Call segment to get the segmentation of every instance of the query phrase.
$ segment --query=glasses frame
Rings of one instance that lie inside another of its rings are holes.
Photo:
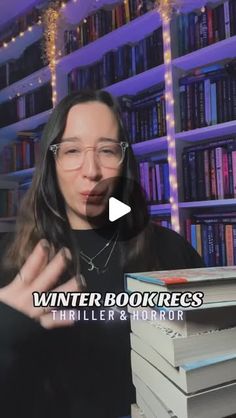
[[[125,152],[128,147],[129,147],[129,143],[126,141],[115,142],[121,146],[122,152],[122,156],[121,160],[118,165],[119,166],[121,165],[124,160],[125,156]],[[49,148],[50,152],[51,150],[55,158],[57,158],[58,155],[57,154],[58,150],[62,144],[62,142],[59,143],[50,145]],[[84,151],[90,149],[96,149],[97,146],[90,146],[84,148]],[[80,165],[79,167],[78,167],[72,170],[75,170],[81,167]],[[82,162],[81,166],[83,164]],[[66,140],[65,142],[67,142]]]

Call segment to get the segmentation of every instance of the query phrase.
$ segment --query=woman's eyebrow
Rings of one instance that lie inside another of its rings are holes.
[[[63,138],[62,137],[61,142],[72,142],[81,141],[81,138],[75,137],[72,137],[68,138]]]
[[[98,139],[98,142],[109,142],[116,143],[120,141],[117,139],[102,137]]]
[[[119,141],[118,139],[103,137],[101,137],[95,142],[99,143],[103,142],[107,142],[118,143]],[[82,140],[81,138],[77,137],[72,137],[68,138],[63,138],[62,137],[61,142],[81,142]]]

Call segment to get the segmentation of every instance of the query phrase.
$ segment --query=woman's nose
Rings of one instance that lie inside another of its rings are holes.
[[[83,176],[91,179],[95,179],[100,178],[102,174],[101,171],[101,167],[97,158],[96,154],[93,149],[87,149],[84,156],[83,162],[81,168],[81,172]]]

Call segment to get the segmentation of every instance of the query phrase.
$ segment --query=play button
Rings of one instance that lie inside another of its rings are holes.
[[[113,197],[110,197],[109,200],[109,221],[112,222],[113,222],[131,212],[131,207],[125,204],[119,200]]]
[[[96,232],[106,240],[117,230],[119,231],[119,242],[123,242],[128,241],[139,235],[146,227],[149,222],[149,216],[145,199],[144,191],[138,182],[123,176],[110,177],[101,181],[92,189],[90,193],[84,193],[88,189],[87,184],[82,189],[83,193],[78,196],[78,207],[80,212],[85,215],[91,226]]]

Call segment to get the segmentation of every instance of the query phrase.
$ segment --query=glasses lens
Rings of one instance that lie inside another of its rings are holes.
[[[123,157],[123,152],[122,148],[120,144],[109,144],[107,145],[99,146],[97,149],[98,156],[100,163],[100,165],[106,168],[117,168],[122,161]]]
[[[58,149],[58,155],[57,153],[58,160],[63,169],[68,170],[72,170],[77,168],[80,167],[83,161],[83,151],[82,147],[76,144],[65,143],[61,143]]]
[[[73,144],[64,142],[58,147],[57,156],[58,161],[64,170],[71,170],[75,169],[80,168],[83,163],[86,151],[91,150],[95,152],[97,159],[98,163],[105,168],[115,168],[119,166],[123,160],[124,152],[120,143],[111,143],[104,145],[99,145],[96,147],[90,147],[84,148],[78,144]]]

